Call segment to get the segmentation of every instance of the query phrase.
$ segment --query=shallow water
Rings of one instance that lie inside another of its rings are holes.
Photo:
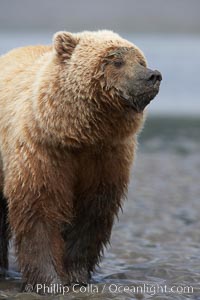
[[[135,165],[132,172],[132,178],[129,188],[128,201],[125,200],[124,211],[116,222],[113,230],[111,244],[106,251],[105,256],[99,268],[93,278],[93,284],[88,286],[88,290],[78,290],[69,292],[64,296],[52,296],[51,299],[85,299],[153,299],[157,300],[186,299],[200,299],[200,219],[199,215],[200,209],[200,141],[199,137],[200,127],[200,120],[179,118],[174,119],[166,118],[149,118],[140,139],[140,144]],[[20,280],[9,279],[0,281],[0,299],[36,299],[41,297],[35,294],[19,293]],[[172,293],[169,289],[174,286],[178,287],[180,292]],[[163,290],[166,286],[167,292]],[[140,292],[137,293],[137,287]],[[182,292],[185,287],[185,293]]]

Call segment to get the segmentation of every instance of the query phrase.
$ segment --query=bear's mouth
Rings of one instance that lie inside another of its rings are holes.
[[[135,94],[125,95],[126,94],[120,95],[123,100],[123,104],[127,107],[128,107],[139,113],[141,113],[145,108],[155,97],[158,94],[159,90],[159,85],[156,85],[151,89],[136,95]]]

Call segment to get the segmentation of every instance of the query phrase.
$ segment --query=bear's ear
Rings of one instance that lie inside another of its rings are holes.
[[[71,56],[73,52],[79,41],[78,38],[71,33],[63,31],[60,31],[55,34],[53,38],[54,49],[55,49],[57,54],[62,60],[69,59]]]

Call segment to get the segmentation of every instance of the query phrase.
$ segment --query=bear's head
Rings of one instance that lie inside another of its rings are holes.
[[[143,122],[143,111],[146,105],[155,97],[158,92],[161,79],[161,74],[157,71],[153,71],[147,68],[147,64],[143,53],[133,44],[110,31],[103,30],[95,32],[85,32],[74,34],[67,32],[59,32],[55,34],[53,41],[53,51],[47,53],[48,62],[44,56],[45,63],[42,67],[37,78],[36,91],[35,95],[40,95],[36,97],[35,116],[39,125],[48,136],[48,140],[55,141],[67,145],[72,145],[77,146],[104,143],[117,143],[138,132]]]
[[[142,52],[134,45],[113,32],[104,30],[96,32],[85,32],[78,34],[74,34],[66,32],[58,32],[54,37],[54,46],[58,59],[63,65],[66,72],[65,76],[73,89],[81,99],[89,100],[98,106],[106,100],[107,105],[114,109],[122,111],[132,110],[138,113],[142,112],[146,106],[155,97],[159,90],[160,82],[163,79],[159,71],[154,71],[147,68],[146,60]]]

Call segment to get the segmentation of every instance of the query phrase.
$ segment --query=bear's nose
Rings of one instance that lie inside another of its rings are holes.
[[[154,84],[158,81],[160,82],[162,80],[162,76],[160,72],[157,70],[153,71],[152,71],[148,74],[147,79],[147,81],[152,84]]]

